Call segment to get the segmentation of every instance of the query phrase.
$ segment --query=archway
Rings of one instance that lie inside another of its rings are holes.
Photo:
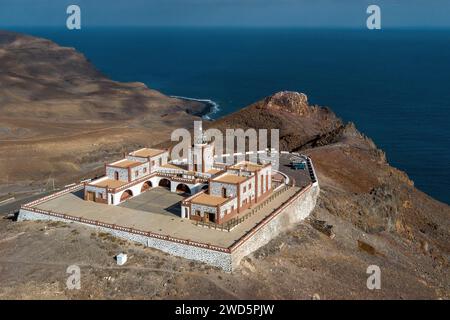
[[[152,187],[152,183],[150,181],[146,181],[142,186],[141,189],[141,193],[146,191]]]
[[[202,190],[206,190],[207,191],[209,187],[209,185],[207,184],[205,185],[200,189]]]
[[[170,190],[171,184],[170,180],[164,178],[160,180],[158,185],[161,187],[162,187],[166,188]]]
[[[133,194],[131,190],[127,190],[123,192],[120,199],[121,202],[124,201],[133,196]]]
[[[186,184],[181,183],[177,185],[176,192],[180,193],[191,194],[191,190],[190,189]]]

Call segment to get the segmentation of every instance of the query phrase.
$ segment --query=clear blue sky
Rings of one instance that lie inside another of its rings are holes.
[[[237,26],[322,27],[365,27],[366,9],[369,4],[377,4],[382,8],[382,27],[402,27],[419,28],[450,27],[450,0],[262,0],[0,0],[0,26],[65,26],[66,8],[69,4],[77,4],[81,7],[83,27],[96,26]]]

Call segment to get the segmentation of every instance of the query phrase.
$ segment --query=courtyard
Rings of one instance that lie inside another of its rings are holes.
[[[35,206],[39,209],[55,212],[121,226],[170,236],[224,247],[228,248],[246,234],[263,219],[275,210],[297,192],[300,188],[294,187],[282,193],[262,209],[238,225],[230,232],[223,231],[197,226],[194,221],[180,218],[177,214],[178,211],[174,208],[183,197],[183,195],[172,193],[165,188],[156,187],[136,197],[129,199],[120,206],[112,206],[83,200],[83,190],[65,194]],[[242,211],[238,216],[244,216],[250,209]],[[148,199],[158,199],[152,203]]]
[[[180,202],[185,198],[184,194],[171,192],[163,187],[155,187],[139,195],[129,199],[122,203],[117,206],[120,207],[142,211],[143,211],[155,214],[162,214],[167,216],[181,218],[181,209]]]

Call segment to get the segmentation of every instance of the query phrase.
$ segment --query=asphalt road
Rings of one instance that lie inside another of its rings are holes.
[[[294,156],[291,154],[281,154],[279,160],[279,169],[277,169],[291,178],[295,179],[295,185],[299,187],[304,187],[311,183],[311,178],[307,169],[305,170],[294,170],[290,165],[291,160]]]
[[[28,196],[8,202],[5,203],[0,205],[0,215],[5,215],[16,212],[20,209],[21,205],[30,202],[48,195],[57,191],[58,190],[51,190],[53,191],[48,191],[41,193]]]

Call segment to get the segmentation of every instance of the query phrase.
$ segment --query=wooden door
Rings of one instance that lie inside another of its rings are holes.
[[[95,201],[95,193],[93,192],[87,192],[87,200],[90,201]]]

